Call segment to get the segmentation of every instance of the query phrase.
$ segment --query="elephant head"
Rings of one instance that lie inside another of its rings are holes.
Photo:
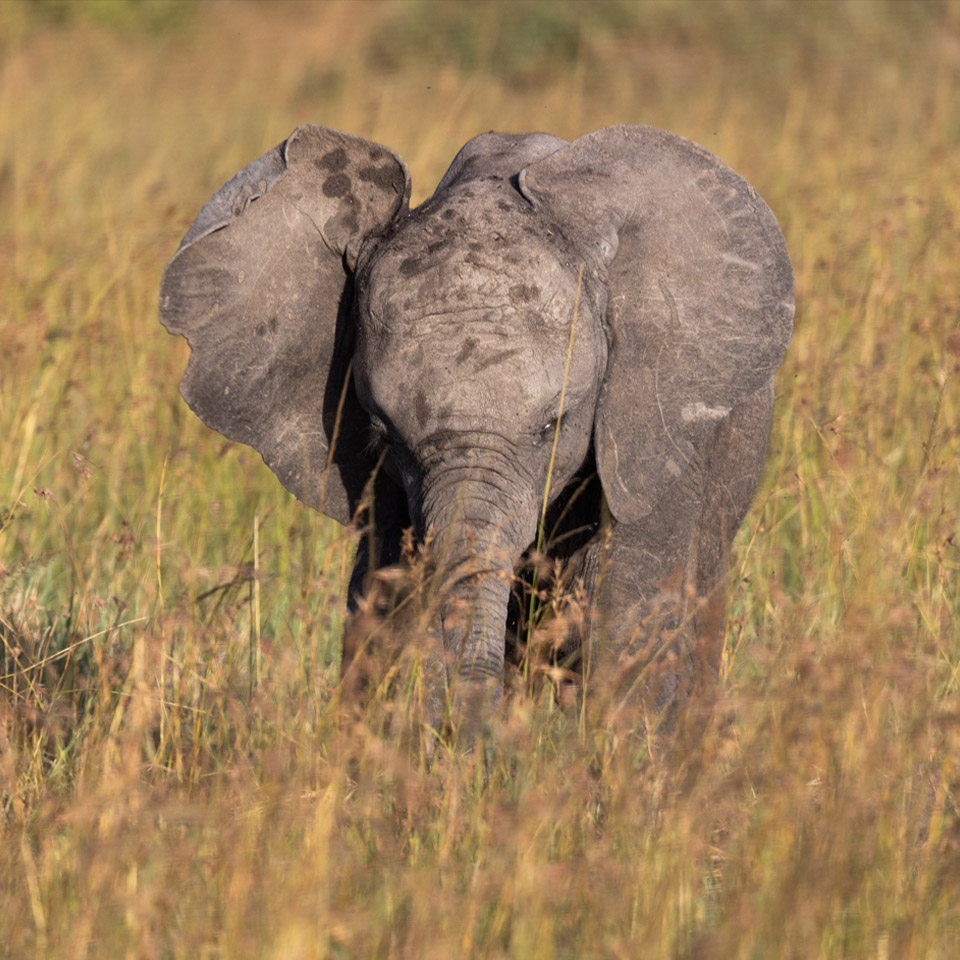
[[[650,127],[620,125],[568,142],[543,134],[484,134],[464,146],[428,202],[409,211],[409,174],[402,159],[383,146],[320,126],[304,126],[223,186],[201,211],[164,273],[159,314],[168,331],[186,336],[193,351],[180,391],[203,421],[226,436],[255,447],[290,492],[344,524],[354,518],[373,475],[380,543],[362,548],[360,566],[395,556],[398,530],[411,524],[418,538],[435,529],[451,577],[438,628],[461,676],[477,681],[502,678],[505,623],[512,565],[535,538],[545,494],[552,500],[585,465],[594,463],[614,524],[639,524],[653,512],[728,413],[770,381],[789,340],[793,311],[791,267],[775,217],[750,186],[711,153],[685,139]]]

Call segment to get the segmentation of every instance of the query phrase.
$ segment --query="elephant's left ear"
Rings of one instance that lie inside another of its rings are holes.
[[[695,446],[735,405],[768,381],[779,366],[791,334],[794,309],[792,269],[783,237],[772,212],[752,188],[713,154],[684,138],[651,127],[622,125],[596,131],[522,170],[518,182],[523,195],[579,248],[588,265],[607,273],[608,319],[612,327],[611,354],[599,401],[595,429],[598,468],[610,508],[618,520],[631,521],[646,515],[693,455]]]

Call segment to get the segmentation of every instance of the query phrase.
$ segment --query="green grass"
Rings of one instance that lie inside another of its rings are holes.
[[[940,3],[245,4],[162,4],[0,4],[0,911],[0,956],[117,957],[952,958],[960,941],[960,269],[960,5]],[[795,335],[779,377],[767,473],[736,545],[719,701],[704,737],[663,757],[642,751],[597,709],[559,709],[547,691],[511,695],[493,735],[471,754],[445,747],[429,764],[403,740],[416,692],[398,673],[392,697],[340,698],[336,685],[344,571],[350,568],[351,537],[289,497],[253,451],[227,443],[198,423],[175,392],[188,350],[155,320],[160,272],[196,211],[222,181],[308,120],[388,143],[411,165],[415,202],[426,197],[464,140],[482,130],[546,130],[570,138],[613,122],[652,122],[704,143],[750,180],[778,214],[795,265],[798,309]]]

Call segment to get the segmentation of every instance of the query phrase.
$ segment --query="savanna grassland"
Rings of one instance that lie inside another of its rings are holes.
[[[960,5],[945,3],[411,3],[7,3],[0,5],[0,956],[94,958],[504,957],[517,958],[956,958],[960,933]],[[596,690],[561,705],[535,668],[518,671],[495,729],[470,752],[447,740],[430,760],[402,736],[413,689],[404,677],[356,702],[337,689],[344,578],[354,544],[351,534],[296,503],[254,453],[207,431],[176,395],[188,348],[156,322],[160,271],[200,206],[224,180],[305,122],[321,123],[389,144],[410,164],[416,203],[428,195],[461,143],[482,130],[547,130],[569,139],[615,121],[660,125],[706,145],[752,182],[778,215],[795,265],[798,307],[794,339],[780,373],[767,473],[736,544],[718,699],[705,733],[664,754],[621,734]]]

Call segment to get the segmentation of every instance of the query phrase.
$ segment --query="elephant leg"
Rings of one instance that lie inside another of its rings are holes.
[[[409,524],[405,500],[400,490],[385,477],[377,477],[372,510],[367,508],[347,592],[347,613],[340,666],[341,678],[357,690],[365,688],[373,668],[371,660],[384,651],[372,648],[382,645],[384,622],[390,610],[390,597],[378,590],[373,577],[376,571],[398,564],[401,560],[403,531]]]
[[[773,379],[735,408],[714,434],[706,454],[703,505],[697,540],[696,593],[701,598],[694,615],[695,632],[701,643],[701,653],[713,676],[719,668],[726,608],[725,583],[732,543],[747,513],[763,471],[773,409]]]
[[[640,726],[650,730],[662,724],[666,709],[677,700],[695,672],[696,662],[691,613],[694,598],[691,587],[695,582],[698,529],[703,503],[699,469],[688,471],[650,514],[631,524],[610,520],[591,564],[595,569],[598,616],[587,657],[591,675],[602,681],[598,689],[612,701],[607,706],[615,713],[632,718],[638,701],[644,716]]]
[[[392,583],[375,578],[377,571],[396,566],[403,561],[403,536],[410,524],[406,501],[401,491],[386,484],[378,487],[373,510],[367,514],[367,522],[360,539],[348,590],[348,612],[344,631],[341,664],[341,684],[349,702],[361,707],[368,702],[367,695],[383,681],[402,657],[406,663],[399,676],[414,679],[412,699],[408,701],[408,710],[394,713],[388,725],[393,735],[413,744],[419,743],[429,754],[434,748],[432,731],[442,728],[447,685],[446,670],[440,634],[430,626],[419,602],[410,603],[406,591],[415,587],[403,574]]]
[[[610,522],[584,561],[584,568],[598,602],[599,621],[588,656],[609,680],[603,687],[612,695],[614,709],[630,710],[639,701],[647,731],[671,731],[680,712],[694,698],[708,710],[721,652],[725,609],[724,585],[731,544],[746,513],[762,471],[772,408],[772,384],[767,384],[733,410],[702,445],[682,475],[648,515],[633,523]]]

